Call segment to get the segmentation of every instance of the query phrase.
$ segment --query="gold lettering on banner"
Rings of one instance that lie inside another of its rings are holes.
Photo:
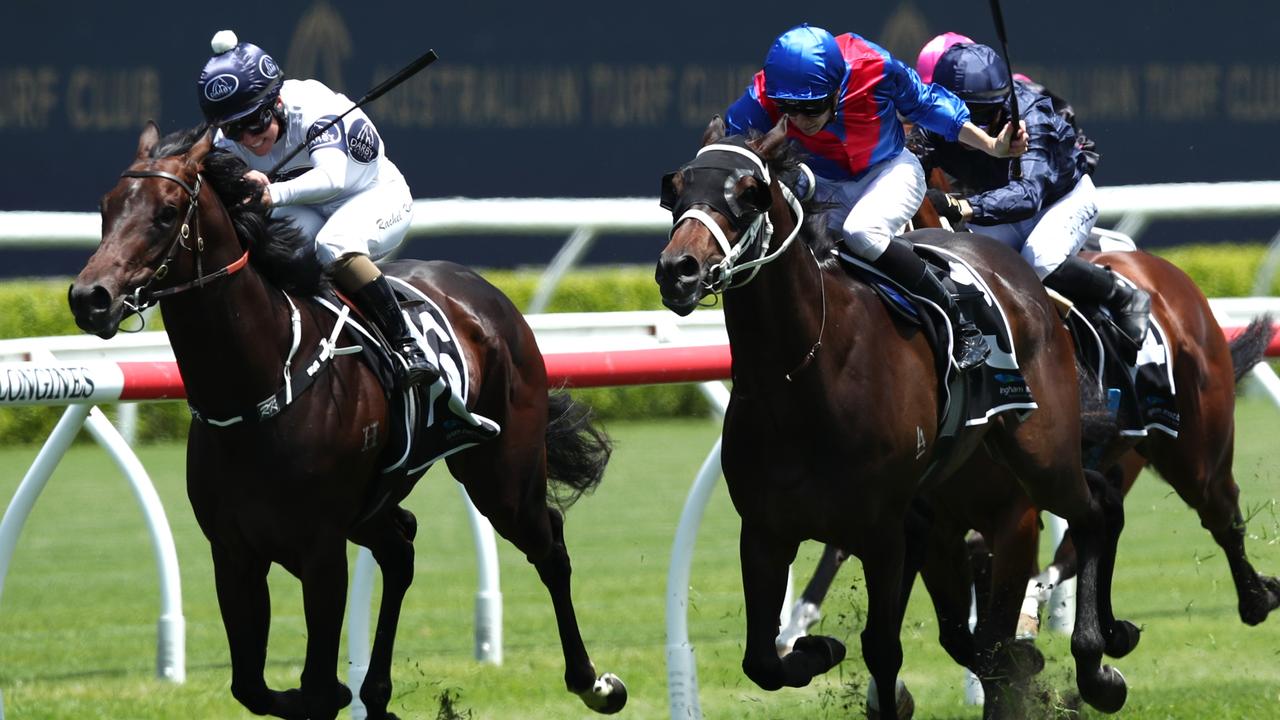
[[[1169,121],[1190,121],[1207,119],[1216,116],[1219,110],[1222,67],[1212,64],[1186,64],[1180,65],[1150,64],[1144,67],[1145,94],[1147,99],[1146,115],[1151,118]]]
[[[1251,66],[1247,65],[1234,65],[1227,69],[1225,87],[1225,99],[1228,115],[1231,119],[1244,122],[1272,122],[1280,120],[1280,65]]]
[[[524,129],[567,127],[581,125],[584,104],[583,80],[575,68],[564,66],[479,66],[456,64],[433,67],[430,72],[416,75],[380,101],[376,116],[379,125],[420,128],[439,127]],[[375,72],[376,78],[386,78],[394,69],[380,67]]]
[[[47,66],[25,67],[24,66],[0,68],[0,129],[12,128],[25,129],[44,129],[48,127],[51,115],[58,102],[59,73],[55,68]]]
[[[120,69],[78,66],[73,68],[67,80],[64,93],[68,121],[71,128],[78,131],[88,130],[97,131],[135,129],[147,121],[161,117],[160,77],[157,70],[151,67]]]
[[[659,127],[665,125],[671,108],[674,71],[667,65],[643,65],[613,66],[602,64],[593,64],[588,71],[591,100],[591,123],[615,128],[632,127]]]
[[[930,40],[934,34],[924,16],[909,2],[904,2],[887,20],[877,42],[894,57],[914,68],[914,62],[924,44]]]
[[[680,123],[687,127],[704,127],[713,115],[724,113],[727,107],[745,92],[758,68],[750,65],[732,66],[713,66],[691,65],[683,68],[680,74],[676,96],[676,104]]]
[[[321,0],[312,5],[302,16],[296,27],[290,43],[287,59],[283,67],[287,77],[318,80],[336,92],[346,92],[348,88],[343,84],[342,64],[352,53],[351,37],[339,13],[326,0]]]

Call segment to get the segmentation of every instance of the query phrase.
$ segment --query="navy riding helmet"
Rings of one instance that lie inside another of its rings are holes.
[[[847,70],[846,62],[833,36],[824,29],[802,24],[789,30],[778,37],[770,48],[764,64],[765,94],[781,106],[795,106],[803,111],[806,107],[825,106],[838,90]]]
[[[198,91],[200,106],[206,120],[211,125],[220,126],[249,115],[277,99],[284,75],[272,57],[256,45],[237,41],[235,34],[229,31],[222,31],[214,36],[212,44],[214,54],[205,65],[198,80]]]
[[[968,105],[1002,105],[1010,92],[1009,72],[1005,62],[995,50],[982,44],[958,43],[947,49],[938,59],[933,72],[933,82],[949,90]]]

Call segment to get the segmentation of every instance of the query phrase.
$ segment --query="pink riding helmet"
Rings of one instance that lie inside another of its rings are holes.
[[[916,62],[916,69],[922,81],[930,84],[933,80],[933,71],[940,56],[953,45],[960,43],[975,43],[971,38],[954,32],[947,32],[933,38],[922,47]]]
[[[960,43],[975,43],[971,38],[957,33],[947,32],[933,38],[923,46],[917,58],[916,69],[922,81],[926,83],[931,83],[934,69],[938,59],[945,51],[953,45]],[[1013,76],[1015,80],[1031,83],[1035,82],[1025,74],[1015,72]]]

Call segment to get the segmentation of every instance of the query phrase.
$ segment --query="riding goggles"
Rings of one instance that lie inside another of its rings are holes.
[[[811,117],[820,116],[831,107],[830,97],[804,100],[790,99],[772,99],[780,113],[786,115],[799,115]]]
[[[273,119],[273,111],[269,103],[248,115],[228,122],[221,126],[221,130],[226,137],[234,141],[239,141],[245,133],[257,135],[265,131]]]

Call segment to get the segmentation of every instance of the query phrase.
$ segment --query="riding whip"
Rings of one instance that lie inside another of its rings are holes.
[[[309,138],[321,135],[338,123],[348,114],[380,97],[438,59],[437,53],[431,49],[386,80],[376,86],[354,103],[350,108],[315,132],[308,132],[306,138],[268,171],[267,175],[272,178],[285,164],[299,153],[306,145]]]
[[[1020,126],[1019,119],[1019,112],[1010,60],[1007,45],[1007,35],[999,0],[990,0],[990,4],[997,35],[1001,45],[1002,55],[1006,64],[1010,93],[1010,100],[1011,116],[1010,123],[1014,138],[1016,136]],[[1012,158],[1011,177],[1016,180],[1021,179],[1021,168],[1019,158]]]

